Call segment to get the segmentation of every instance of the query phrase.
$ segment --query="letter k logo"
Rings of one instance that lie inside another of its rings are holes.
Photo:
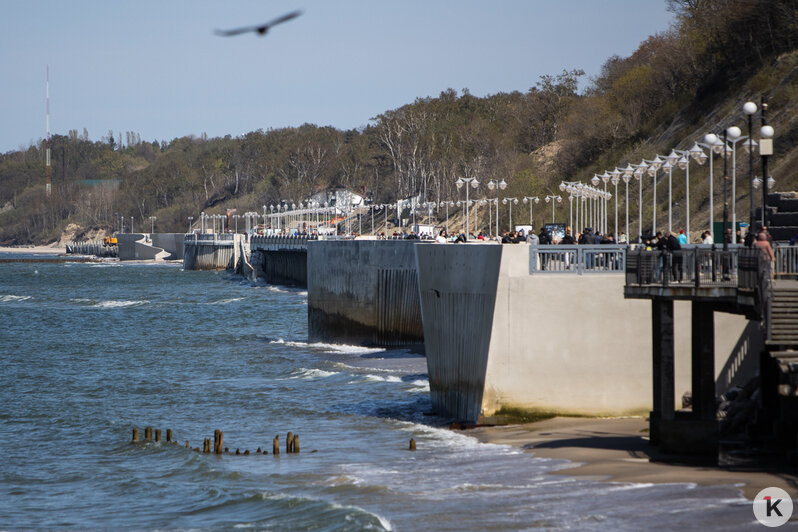
[[[772,497],[768,496],[764,497],[764,499],[766,502],[766,513],[767,517],[771,517],[772,513],[774,512],[780,517],[784,516],[778,508],[779,503],[781,503],[782,499],[777,499],[774,504],[773,500],[772,502]]]

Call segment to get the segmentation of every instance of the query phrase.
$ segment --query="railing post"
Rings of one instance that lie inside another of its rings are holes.
[[[700,251],[695,247],[693,256],[695,283],[695,287],[698,288],[701,286],[700,277],[700,260],[698,251]]]

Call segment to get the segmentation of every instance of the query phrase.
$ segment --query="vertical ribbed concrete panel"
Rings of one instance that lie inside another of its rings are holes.
[[[226,242],[225,244],[195,243],[187,241],[184,248],[183,267],[184,270],[215,270],[226,269],[234,267],[233,261],[234,249],[232,242]]]
[[[308,243],[307,277],[308,281],[308,337],[312,341],[388,346],[418,343],[424,340],[416,280],[414,247],[421,244],[415,241],[350,240],[346,241],[313,241]]]
[[[298,249],[282,249],[280,250],[253,250],[250,260],[258,275],[270,284],[278,284],[307,287],[307,251]]]
[[[487,367],[502,247],[497,245],[446,245],[420,246],[416,249],[425,344],[432,404],[438,414],[469,422],[477,422],[480,414]]]

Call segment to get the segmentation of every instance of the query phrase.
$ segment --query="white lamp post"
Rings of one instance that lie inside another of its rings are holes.
[[[545,197],[546,203],[551,203],[552,207],[552,214],[551,223],[554,223],[555,219],[555,203],[562,203],[562,197],[558,195],[549,195]]]
[[[514,197],[507,197],[502,200],[503,204],[509,205],[509,215],[508,232],[512,232],[512,204],[518,204],[518,198]]]
[[[487,185],[490,191],[496,189],[496,236],[498,239],[499,233],[499,194],[499,190],[505,190],[507,186],[507,182],[503,179],[500,181],[494,179],[488,181]]]
[[[533,204],[539,204],[540,200],[537,196],[533,197],[525,196],[523,199],[524,204],[529,204],[529,225],[534,228],[533,219]]]
[[[467,241],[469,236],[468,233],[469,209],[468,209],[470,201],[469,200],[469,186],[474,189],[478,188],[479,184],[478,180],[475,178],[458,178],[455,183],[458,189],[462,189],[465,184],[466,193],[465,210],[465,218],[463,227],[465,235],[465,238]]]
[[[633,175],[634,169],[631,164],[627,164],[627,167],[625,167],[622,174],[622,178],[626,186],[625,189],[625,232],[627,244],[630,242],[629,223],[629,182]]]

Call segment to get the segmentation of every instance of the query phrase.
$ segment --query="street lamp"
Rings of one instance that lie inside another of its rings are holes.
[[[241,216],[237,214],[232,215],[232,217],[234,220],[234,230],[236,234],[238,233],[237,228],[237,224],[238,220]]]
[[[439,207],[441,206],[445,206],[446,208],[446,230],[447,236],[449,233],[449,207],[454,205],[456,204],[452,201],[442,201],[439,203]]]
[[[622,179],[626,185],[625,190],[625,231],[627,245],[630,241],[629,224],[629,182],[633,175],[634,169],[629,162],[623,170],[622,175]]]
[[[460,189],[465,185],[466,192],[465,211],[465,218],[463,228],[464,226],[465,239],[468,240],[468,231],[469,211],[468,207],[470,202],[468,198],[469,194],[469,186],[472,188],[477,189],[479,185],[478,179],[474,178],[458,178],[455,183],[457,188]]]
[[[551,217],[552,222],[550,223],[554,223],[555,219],[554,210],[555,206],[555,202],[557,203],[561,203],[562,201],[562,197],[558,195],[557,196],[553,195],[549,195],[545,197],[545,202],[547,203],[551,202],[552,206],[552,219]]]
[[[191,233],[191,230],[192,222],[194,218],[193,216],[189,216],[188,219],[188,229],[187,233]]]
[[[632,174],[634,178],[638,180],[639,187],[638,216],[638,243],[642,245],[642,238],[643,234],[642,229],[642,176],[647,171],[648,165],[645,160],[642,160],[640,164],[635,165],[635,169]]]
[[[156,216],[150,216],[149,218],[151,222],[151,234],[155,233],[154,232],[154,223],[157,218]]]
[[[615,190],[614,194],[615,198],[615,208],[614,227],[615,241],[617,244],[618,240],[618,193],[617,188],[620,181],[622,172],[617,169],[613,170],[611,181]]]
[[[654,160],[645,162],[649,164],[647,171],[648,175],[653,178],[653,199],[652,204],[653,208],[652,215],[652,234],[656,235],[656,203],[657,181],[657,171],[661,168],[664,161],[657,155]]]
[[[539,204],[540,200],[538,196],[532,197],[525,196],[523,199],[524,204],[529,204],[529,225],[534,228],[533,219],[533,204]]]
[[[507,186],[507,182],[503,179],[499,182],[496,178],[488,181],[487,185],[490,191],[496,189],[496,234],[497,240],[499,235],[499,206],[498,208],[499,200],[499,190],[505,190]]]
[[[667,162],[671,167],[676,166],[685,171],[685,200],[686,204],[685,213],[685,235],[689,244],[690,238],[690,200],[689,163],[691,159],[701,165],[707,160],[707,156],[698,144],[694,143],[692,147],[688,150],[672,150],[670,155],[667,158]],[[671,205],[671,194],[669,189],[669,232],[671,232],[671,219],[670,215]],[[671,170],[668,171],[670,176]],[[669,188],[670,186],[670,178],[669,180]]]
[[[709,198],[710,232],[713,243],[715,242],[714,223],[714,170],[713,166],[714,159],[714,155],[719,154],[723,151],[723,142],[719,139],[717,135],[713,133],[708,133],[703,138],[704,143],[696,143],[700,146],[707,148],[709,152],[709,170]]]
[[[512,232],[512,204],[518,204],[518,198],[514,197],[505,197],[502,201],[503,204],[509,205],[509,215],[508,232]]]
[[[773,127],[767,124],[766,115],[768,104],[764,96],[761,100],[761,120],[762,126],[760,130],[760,154],[762,161],[763,188],[762,219],[763,228],[766,224],[767,196],[769,187],[771,187],[771,178],[768,173],[768,156],[773,155],[773,139],[774,131]]]

